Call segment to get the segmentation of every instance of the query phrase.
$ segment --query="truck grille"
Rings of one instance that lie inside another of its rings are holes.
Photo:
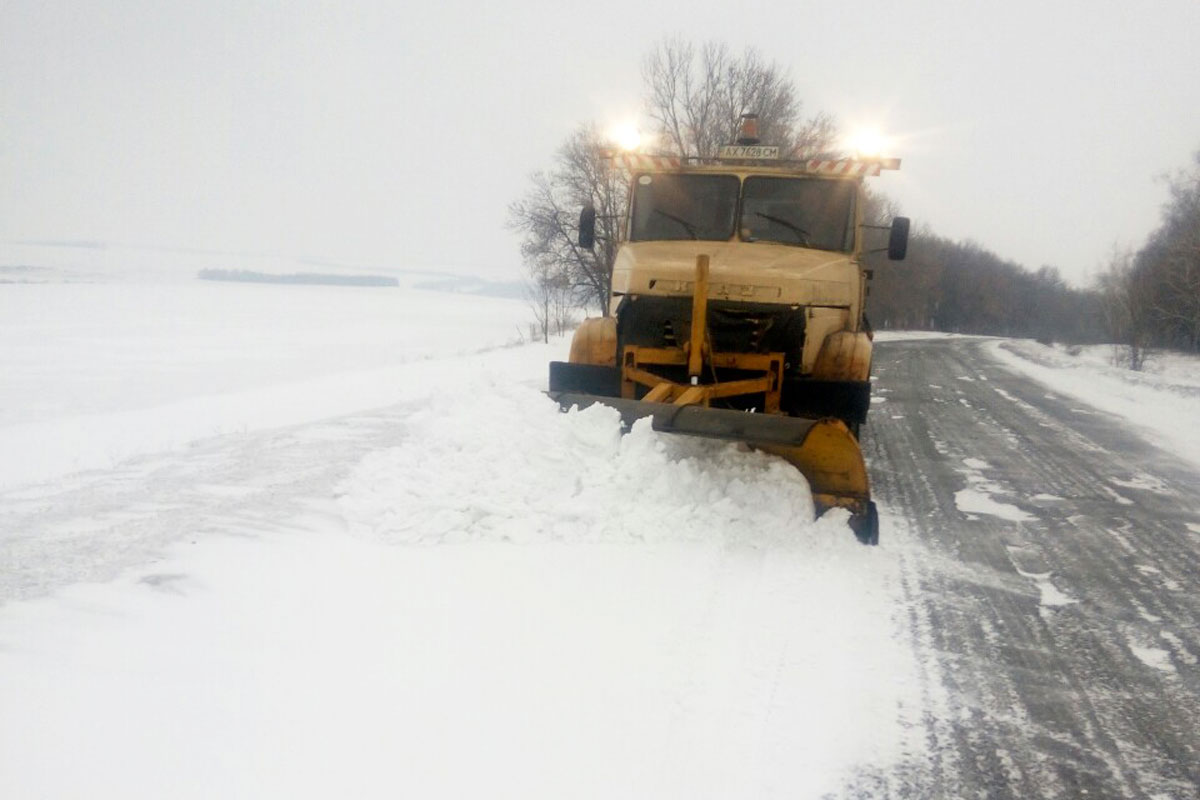
[[[710,301],[708,309],[709,334],[715,351],[753,353],[784,352],[787,361],[794,369],[799,367],[804,340],[804,307]],[[618,310],[619,344],[657,347],[681,346],[690,336],[691,298],[640,297],[636,299],[625,297]]]

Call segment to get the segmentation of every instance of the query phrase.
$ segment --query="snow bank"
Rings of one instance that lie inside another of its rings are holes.
[[[406,542],[479,540],[554,541],[704,540],[714,535],[766,543],[792,541],[811,530],[813,503],[804,476],[785,462],[726,443],[656,434],[647,420],[640,420],[626,437],[621,435],[620,416],[614,409],[598,406],[565,414],[530,388],[496,385],[475,389],[470,396],[416,412],[405,421],[409,432],[405,446],[371,454],[343,489],[342,507],[358,529],[385,540]]]
[[[1200,418],[1200,358],[1174,354],[1164,354],[1155,358],[1146,372],[1136,372],[1111,365],[1112,346],[1081,347],[1076,357],[1061,349],[1023,340],[990,342],[989,351],[1006,364],[1037,380],[1051,389],[1127,420],[1131,431],[1139,432],[1164,449],[1200,465],[1200,427],[1188,422]]]
[[[874,340],[879,342],[898,341],[910,341],[934,339],[961,338],[967,337],[972,338],[979,338],[972,335],[935,331],[911,331],[889,330],[874,331]]]

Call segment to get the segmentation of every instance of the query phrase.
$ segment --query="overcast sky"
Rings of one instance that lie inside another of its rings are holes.
[[[1083,280],[1118,243],[1138,246],[1155,226],[1167,189],[1155,176],[1187,165],[1200,144],[1200,2],[1034,2],[679,3],[543,1],[508,4],[211,0],[205,2],[4,0],[0,4],[0,240],[87,240],[273,253],[388,266],[436,267],[512,278],[521,272],[516,238],[504,228],[507,207],[577,123],[636,120],[642,105],[642,56],[664,35],[723,40],[738,51],[750,44],[791,73],[809,112],[830,111],[846,129],[872,124],[894,136],[904,169],[877,180],[914,220],[945,236],[971,239],[1027,266],[1056,265],[1072,280]]]

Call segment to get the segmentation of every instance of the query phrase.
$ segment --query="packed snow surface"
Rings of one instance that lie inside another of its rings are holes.
[[[960,511],[970,514],[983,514],[997,517],[1010,521],[1019,522],[1033,520],[1033,516],[1011,504],[996,501],[990,494],[976,489],[969,488],[960,490],[955,493],[955,503]]]
[[[528,314],[522,304],[400,289],[190,284],[20,284],[0,290],[0,363],[6,374],[0,423],[0,554],[6,557],[0,624],[0,797],[816,797],[861,785],[923,755],[920,691],[896,549],[861,547],[838,511],[811,522],[811,495],[802,477],[778,459],[729,444],[663,436],[640,424],[623,436],[617,414],[602,407],[562,414],[542,393],[547,359],[560,357],[566,345],[504,347]]]
[[[959,470],[969,486],[955,492],[955,504],[960,511],[967,515],[982,514],[992,516],[1014,522],[1032,521],[1035,517],[1012,504],[995,500],[993,495],[1005,493],[1005,488],[997,480],[985,478],[982,471],[991,469],[991,465],[985,460],[972,457],[961,459],[966,469]],[[944,448],[943,444],[935,441],[935,447]]]

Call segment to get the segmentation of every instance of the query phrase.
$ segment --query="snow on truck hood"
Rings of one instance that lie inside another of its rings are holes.
[[[691,241],[625,243],[614,263],[613,292],[627,294],[691,295],[697,256],[707,254],[710,258],[709,297],[751,301],[849,306],[855,301],[857,268],[849,254],[762,243]]]

